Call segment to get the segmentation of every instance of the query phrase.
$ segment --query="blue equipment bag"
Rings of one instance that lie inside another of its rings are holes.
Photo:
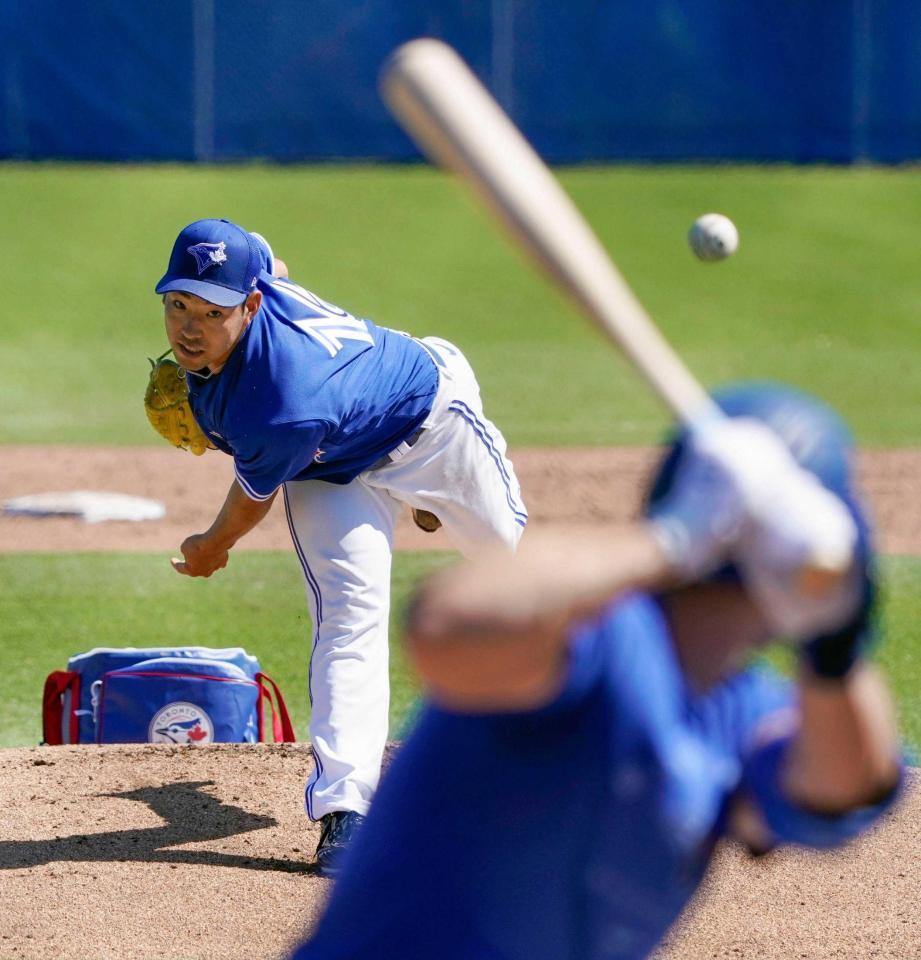
[[[98,648],[71,658],[66,671],[55,671],[46,679],[43,709],[44,743],[51,744],[88,743],[135,743],[202,744],[217,742],[259,742],[267,740],[266,706],[271,714],[271,734],[276,743],[296,740],[284,700],[276,684],[260,670],[258,660],[240,648],[179,647],[175,648],[132,649]]]

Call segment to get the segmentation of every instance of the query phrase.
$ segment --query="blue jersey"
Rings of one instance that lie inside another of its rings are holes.
[[[366,822],[356,838],[313,939],[296,953],[297,960],[621,960],[646,956],[693,895],[724,826],[731,797],[744,789],[759,805],[778,839],[823,845],[850,837],[880,813],[880,808],[840,817],[815,817],[788,804],[779,790],[778,766],[790,737],[765,736],[792,707],[790,686],[770,672],[752,668],[702,696],[686,687],[660,607],[651,598],[638,596],[619,603],[574,634],[566,687],[553,704],[532,713],[469,717],[427,708],[383,780]]]
[[[258,283],[263,302],[220,372],[211,378],[189,376],[190,400],[196,420],[215,445],[234,457],[237,480],[252,499],[267,499],[284,481],[316,478],[346,484],[412,435],[428,415],[438,386],[438,370],[427,350],[409,336],[377,326],[326,302],[291,281],[271,276],[269,253]]]

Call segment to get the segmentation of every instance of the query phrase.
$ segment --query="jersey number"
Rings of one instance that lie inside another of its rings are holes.
[[[304,288],[284,278],[277,278],[271,285],[293,299],[300,305],[309,309],[310,315],[291,322],[292,324],[302,330],[328,351],[330,357],[335,357],[343,348],[343,340],[363,341],[373,345],[374,341],[364,320],[355,317],[338,307],[323,300]]]

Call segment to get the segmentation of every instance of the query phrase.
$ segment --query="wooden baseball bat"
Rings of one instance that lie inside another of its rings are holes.
[[[580,306],[586,315],[623,352],[678,418],[688,424],[706,414],[718,414],[718,408],[658,330],[569,196],[501,108],[452,48],[436,39],[413,40],[397,49],[384,67],[381,83],[383,96],[389,108],[432,160],[460,175],[528,253]]]
[[[391,111],[433,161],[459,174],[531,257],[571,296],[605,336],[617,345],[679,420],[690,426],[723,414],[659,331],[569,196],[505,113],[454,50],[439,40],[424,38],[408,42],[396,50],[384,66],[381,78],[382,95]],[[812,582],[808,593],[821,593],[848,569],[851,557],[842,555],[839,543],[829,543],[827,551],[816,545],[815,554],[802,571],[804,582]]]

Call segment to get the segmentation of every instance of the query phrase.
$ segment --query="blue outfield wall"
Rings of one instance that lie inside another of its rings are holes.
[[[0,0],[0,154],[2,158],[155,161],[411,159],[419,155],[387,114],[377,92],[377,74],[388,53],[408,38],[425,35],[443,38],[458,48],[544,155],[553,162],[731,160],[810,162],[897,162],[921,158],[921,4],[909,0],[392,0]]]

